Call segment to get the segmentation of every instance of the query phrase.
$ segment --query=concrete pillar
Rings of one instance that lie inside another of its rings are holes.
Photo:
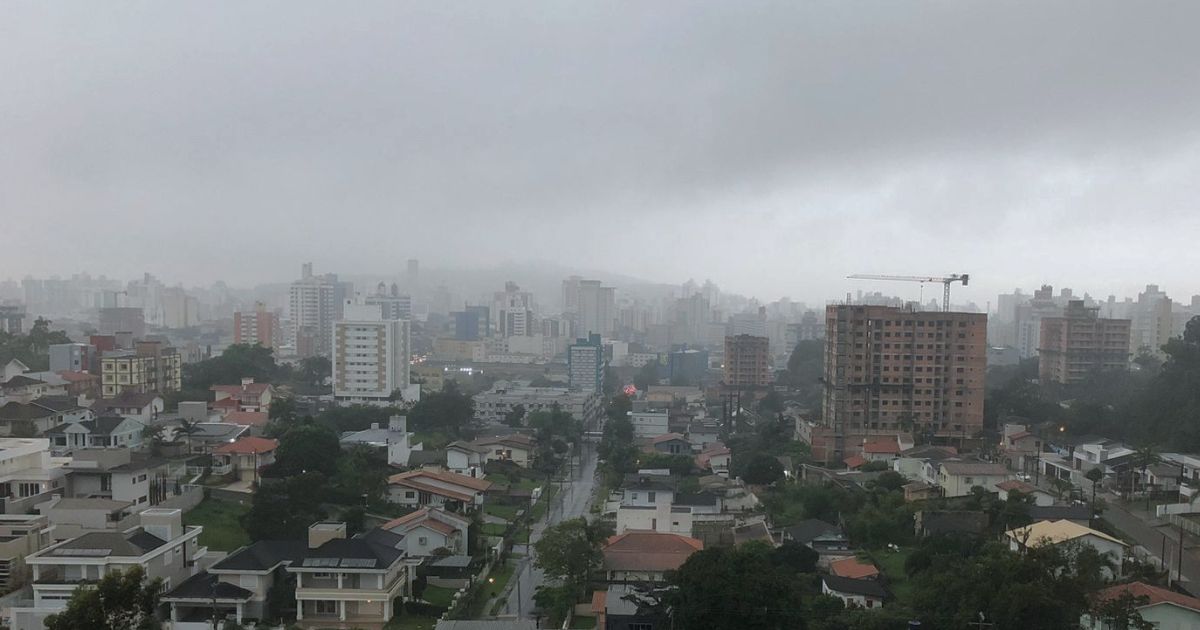
[[[173,602],[171,605],[171,622],[179,622],[178,616],[179,617],[178,613],[177,604]]]
[[[304,601],[297,598],[297,621],[303,620],[303,605]]]
[[[345,622],[346,618],[346,600],[339,600],[339,606],[340,620]]]

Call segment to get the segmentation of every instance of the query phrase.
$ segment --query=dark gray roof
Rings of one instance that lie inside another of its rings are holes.
[[[680,493],[675,495],[673,502],[676,505],[691,506],[715,506],[717,503],[717,495],[707,492],[700,492],[696,493]]]
[[[235,551],[213,565],[212,570],[229,571],[267,571],[283,563],[292,562],[302,557],[307,550],[307,544],[302,541],[258,541]]]
[[[110,556],[137,557],[166,544],[162,539],[140,530],[129,535],[112,532],[91,532],[65,542],[49,551],[47,555],[58,557],[95,556]]]
[[[335,539],[327,541],[317,548],[307,550],[300,561],[292,565],[306,568],[329,567],[338,566],[342,568],[375,569],[385,569],[403,555],[403,551],[381,541],[387,538],[381,534],[367,534],[349,539]],[[330,564],[336,560],[337,564]]]
[[[635,474],[627,474],[621,487],[628,490],[665,491],[673,491],[675,486],[673,478],[661,475],[642,475],[634,473]]]
[[[10,401],[0,407],[0,420],[31,420],[49,417],[56,415],[56,412],[33,404],[24,404],[14,401]]]
[[[1089,507],[1085,505],[1056,505],[1054,506],[1029,506],[1028,512],[1031,519],[1036,522],[1046,520],[1088,520],[1092,517]]]
[[[76,410],[83,409],[74,398],[66,396],[44,396],[31,401],[36,405],[56,412],[63,413]]]
[[[239,586],[218,580],[218,576],[205,572],[201,572],[186,579],[175,588],[161,596],[165,600],[178,599],[227,600],[247,601],[253,597],[254,593]]]
[[[867,579],[855,579],[823,574],[822,579],[827,587],[831,590],[839,592],[881,598],[888,598],[888,592],[878,581]]]
[[[88,429],[89,433],[93,435],[109,435],[127,419],[118,415],[104,415],[91,420],[63,423],[47,431],[48,434],[54,434],[61,433],[74,424],[78,424]]]
[[[841,529],[837,526],[818,519],[809,519],[792,526],[784,528],[785,537],[791,540],[802,544],[806,544],[823,535],[831,535],[842,536]]]
[[[45,384],[45,382],[41,380],[32,378],[22,375],[15,375],[3,384],[1,387],[5,389],[21,387],[40,384]]]
[[[410,452],[408,463],[409,466],[421,466],[429,464],[436,464],[445,463],[446,459],[446,450],[417,450]]]
[[[775,543],[765,523],[760,521],[739,526],[734,527],[732,531],[735,544],[739,544],[756,540],[760,540],[766,542]]]

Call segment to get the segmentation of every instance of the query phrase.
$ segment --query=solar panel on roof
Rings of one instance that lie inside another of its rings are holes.
[[[339,566],[346,568],[373,568],[376,563],[376,559],[344,558],[342,558]]]
[[[334,567],[338,566],[338,558],[305,558],[301,566],[308,567]]]
[[[61,548],[53,550],[53,555],[66,556],[95,557],[104,557],[111,553],[112,549],[78,549]]]

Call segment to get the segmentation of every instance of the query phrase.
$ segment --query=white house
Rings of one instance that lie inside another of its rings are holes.
[[[455,441],[446,446],[446,468],[455,473],[472,477],[480,478],[484,477],[483,465],[486,461],[485,457],[488,452],[487,448],[463,441]]]
[[[473,443],[475,446],[486,449],[484,456],[486,462],[499,461],[510,461],[522,467],[528,467],[532,464],[535,447],[534,440],[529,436],[521,434],[512,434],[508,435],[476,439]]]
[[[1110,586],[1092,595],[1093,601],[1106,601],[1128,595],[1138,599],[1144,598],[1144,602],[1135,607],[1139,616],[1158,630],[1191,630],[1200,627],[1200,599],[1181,594],[1164,588],[1139,582]],[[1116,630],[1116,627],[1101,619],[1093,619],[1088,613],[1081,616],[1080,625],[1087,630]]]
[[[432,556],[436,550],[443,549],[449,550],[453,556],[466,554],[470,520],[439,508],[422,508],[418,510],[384,524],[382,529],[405,536],[401,544],[409,557],[425,557]]]
[[[954,497],[970,495],[973,487],[979,486],[990,492],[996,485],[1008,479],[1009,472],[1002,464],[978,461],[946,460],[941,462],[938,471],[936,484],[941,488],[944,497]]]
[[[1060,545],[1066,543],[1088,544],[1102,554],[1107,554],[1117,568],[1116,574],[1119,575],[1128,545],[1120,540],[1104,533],[1065,519],[1056,521],[1039,521],[1027,526],[1007,531],[1005,535],[1011,550],[1017,551],[1049,545]],[[1115,576],[1106,567],[1105,572],[1110,578]]]
[[[90,419],[68,421],[47,431],[45,435],[50,440],[52,450],[57,456],[76,449],[91,448],[137,448],[142,446],[144,426],[140,421],[114,414],[106,414]]]
[[[994,488],[998,493],[998,498],[1007,502],[1010,496],[1014,493],[1032,497],[1034,505],[1042,507],[1050,506],[1055,503],[1055,497],[1049,493],[1036,487],[1026,482],[1018,480],[1007,480],[995,485]]]
[[[413,444],[412,440],[415,434],[407,431],[407,421],[405,416],[391,416],[387,427],[382,427],[377,423],[372,423],[369,429],[358,431],[343,433],[339,440],[342,445],[347,446],[360,445],[387,449],[387,456],[389,465],[400,466],[408,466],[412,451],[423,451],[423,444],[419,443]]]
[[[140,565],[150,579],[162,578],[167,589],[179,584],[196,572],[197,564],[208,552],[196,542],[202,528],[198,526],[183,527],[180,509],[149,509],[140,514],[140,526],[123,532],[93,532],[55,544],[26,558],[26,564],[33,568],[33,606],[12,608],[10,623],[14,630],[42,630],[45,617],[64,608],[73,591],[84,581],[97,580],[110,572]]]
[[[665,410],[657,411],[644,410],[642,411],[629,411],[629,418],[633,426],[635,437],[650,438],[669,433],[669,412]]]
[[[425,506],[440,507],[450,503],[457,503],[466,509],[482,505],[484,494],[492,485],[490,481],[446,471],[421,469],[393,475],[389,479],[388,501],[413,508]]]

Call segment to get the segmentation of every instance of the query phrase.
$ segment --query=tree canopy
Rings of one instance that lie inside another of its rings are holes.
[[[317,471],[327,476],[331,476],[336,472],[337,460],[340,451],[339,436],[328,427],[310,420],[293,426],[281,436],[275,462],[270,466],[267,472],[271,477],[280,477],[296,475],[311,471]]]
[[[13,334],[6,331],[0,331],[0,367],[13,359],[17,359],[32,371],[43,371],[49,369],[49,346],[54,344],[71,343],[70,339],[63,330],[52,331],[48,328],[52,322],[39,316],[26,334]]]
[[[241,517],[240,523],[252,540],[305,539],[308,527],[325,516],[321,504],[326,494],[327,477],[319,472],[310,472],[282,479],[263,479],[253,496],[251,509]]]
[[[47,630],[154,630],[162,627],[155,615],[160,594],[163,589],[163,581],[159,578],[148,580],[143,569],[135,565],[123,571],[108,572],[94,587],[84,586],[76,588],[63,611],[49,616],[44,622]]]

